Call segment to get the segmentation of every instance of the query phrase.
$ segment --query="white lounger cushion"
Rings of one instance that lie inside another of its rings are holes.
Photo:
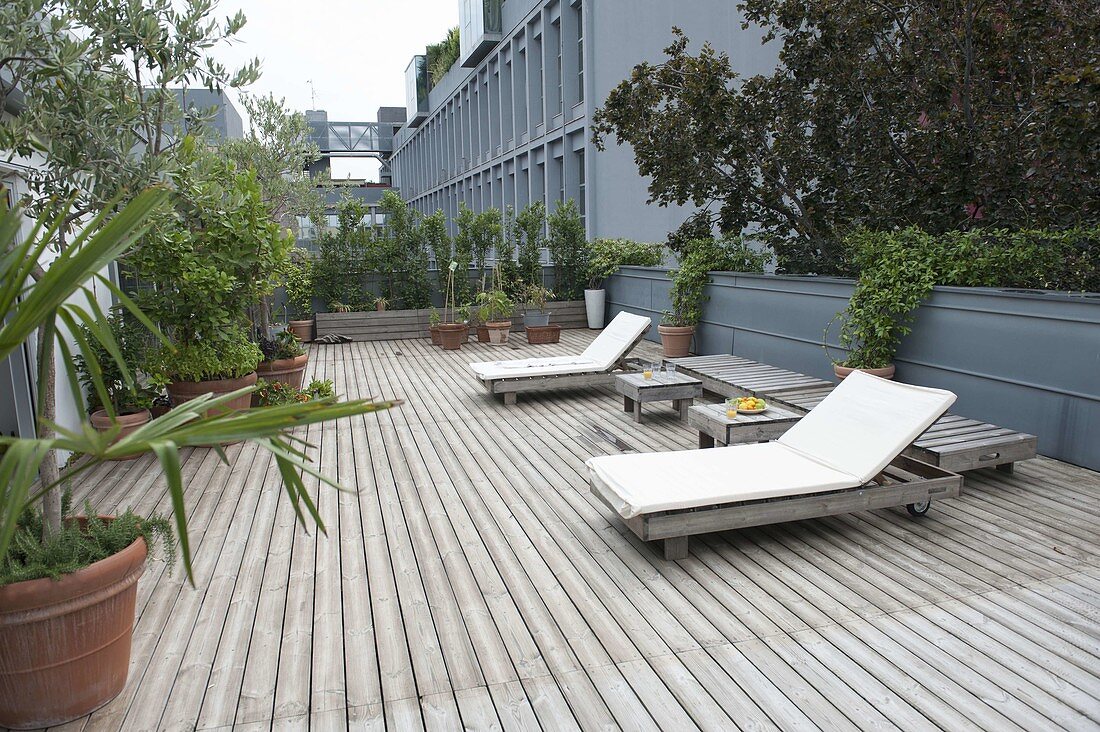
[[[622,311],[592,342],[582,354],[575,356],[568,356],[471,363],[470,367],[480,379],[485,380],[591,373],[598,373],[610,370],[622,359],[633,344],[650,327],[651,319]]]
[[[813,410],[776,442],[738,445],[716,449],[594,457],[587,461],[593,487],[624,519],[651,512],[854,488],[868,482],[952,405],[955,397],[951,392],[896,383],[857,372],[850,376]]]
[[[716,449],[617,455],[596,457],[587,461],[593,488],[623,519],[654,512],[858,487],[861,483],[853,477],[835,470],[775,442],[738,445]]]
[[[941,416],[957,398],[949,391],[885,380],[857,371],[846,378],[816,407],[777,440],[783,444],[857,478],[863,483],[868,482]]]

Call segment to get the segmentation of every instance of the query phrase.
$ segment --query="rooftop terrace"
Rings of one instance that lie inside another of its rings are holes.
[[[985,470],[968,473],[962,498],[936,503],[926,517],[915,521],[900,508],[699,537],[686,560],[670,563],[637,539],[588,491],[584,460],[598,454],[696,448],[697,438],[667,405],[648,406],[645,423],[635,424],[610,389],[526,395],[512,408],[490,398],[465,368],[468,361],[502,358],[512,349],[472,344],[459,352],[445,352],[422,341],[404,340],[311,347],[310,370],[349,397],[400,397],[406,404],[390,411],[317,427],[310,432],[320,466],[351,490],[318,492],[328,536],[297,527],[271,460],[248,444],[231,447],[227,466],[209,449],[185,454],[197,588],[155,560],[140,583],[131,673],[124,694],[71,729],[365,728],[646,729],[902,728],[1085,729],[1100,726],[1100,474],[1046,458],[1019,463],[1014,475]],[[167,490],[153,457],[99,467],[82,485],[99,510],[170,511]],[[578,352],[592,336],[572,329],[557,346],[522,346],[523,355]],[[656,358],[657,346],[645,342],[635,354]]]

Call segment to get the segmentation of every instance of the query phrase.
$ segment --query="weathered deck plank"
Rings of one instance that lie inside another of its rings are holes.
[[[501,348],[474,344],[447,353],[419,339],[313,347],[309,375],[334,379],[338,393],[353,397],[401,397],[401,408],[310,429],[320,468],[355,492],[338,494],[311,481],[328,535],[297,527],[268,456],[247,445],[230,448],[228,467],[205,449],[183,454],[198,587],[153,561],[140,585],[129,686],[116,701],[66,729],[390,728],[580,729],[767,729],[1100,728],[1100,474],[1044,458],[1021,463],[1013,476],[986,469],[969,473],[962,497],[939,503],[922,522],[892,510],[705,535],[685,561],[666,563],[588,491],[584,460],[595,454],[694,448],[696,433],[663,409],[636,426],[607,387],[534,395],[505,410],[464,367],[467,361],[579,352],[592,337],[589,331],[565,330],[560,344],[529,346],[520,338]],[[148,458],[95,469],[75,492],[106,512],[129,504],[142,511],[167,510],[168,497],[154,460]],[[975,429],[961,417],[938,425],[926,437],[933,440]],[[637,355],[655,359],[656,347],[644,342]],[[765,384],[776,375],[765,370],[753,375]]]

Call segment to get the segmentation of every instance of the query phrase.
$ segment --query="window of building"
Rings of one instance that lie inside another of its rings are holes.
[[[577,103],[584,102],[584,33],[581,1],[577,1],[572,7],[572,11],[574,14],[574,22],[578,34],[576,46],[577,60]]]
[[[575,152],[578,180],[578,197],[577,204],[582,222],[586,224],[586,184],[585,161],[585,152],[583,148]]]
[[[532,69],[531,100],[531,121],[533,126],[543,124],[544,94],[543,47],[541,34],[535,36],[532,40],[532,51],[529,61]]]
[[[555,80],[557,88],[556,106],[558,110],[558,114],[562,114],[564,101],[563,92],[563,59],[564,39],[561,29],[560,17],[552,22],[552,39],[554,42],[556,58],[555,61]]]

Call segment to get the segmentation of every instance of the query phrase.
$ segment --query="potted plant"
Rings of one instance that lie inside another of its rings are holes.
[[[263,355],[263,359],[256,367],[257,376],[269,382],[281,382],[301,389],[305,369],[308,363],[308,353],[294,334],[289,331],[284,331],[271,338],[263,338],[258,341],[258,345]],[[255,396],[251,402],[256,405]]]
[[[383,296],[378,296],[374,301],[375,310],[378,312],[382,312],[386,310],[389,304],[389,300]]]
[[[547,326],[552,313],[546,310],[546,303],[554,297],[553,292],[539,284],[530,284],[524,291],[526,306],[524,314],[524,327]]]
[[[312,275],[313,261],[307,256],[300,254],[296,256],[294,252],[283,269],[283,284],[286,295],[287,310],[289,314],[288,327],[301,342],[310,342],[313,336],[312,298],[313,288]]]
[[[823,346],[837,377],[842,380],[854,370],[861,370],[883,378],[892,378],[895,373],[894,356],[902,338],[910,333],[913,313],[932,290],[937,278],[936,266],[939,255],[931,250],[927,242],[929,236],[915,227],[895,232],[855,231],[846,237],[845,242],[860,273],[856,286],[846,308],[836,314],[826,327],[823,336]],[[840,320],[840,346],[849,351],[843,360],[831,358],[828,345],[828,337],[832,324]]]
[[[762,272],[771,255],[767,252],[754,250],[738,236],[727,236],[719,239],[709,238],[689,241],[684,244],[680,266],[668,273],[673,282],[670,294],[672,308],[664,313],[663,321],[658,328],[662,341],[665,358],[687,357],[696,327],[702,317],[702,308],[707,299],[706,290],[710,271]]]
[[[463,321],[455,321],[459,313],[455,305],[455,272],[458,264],[453,260],[449,266],[446,290],[444,296],[444,320],[437,327],[440,338],[440,345],[445,350],[460,350],[463,342],[468,339],[468,326]],[[468,316],[468,311],[464,314]]]
[[[253,397],[254,406],[260,407],[277,406],[294,403],[303,403],[320,399],[327,399],[335,396],[333,381],[313,379],[305,388],[296,387],[284,382],[270,382],[261,378],[257,382]]]
[[[511,320],[507,319],[512,313],[514,306],[507,293],[500,289],[496,288],[478,293],[477,301],[480,306],[480,314],[489,335],[489,342],[494,345],[500,345],[506,343],[512,324]]]
[[[442,322],[442,318],[437,308],[432,307],[429,313],[429,329],[432,345],[441,345],[441,339],[439,330],[439,326]]]
[[[0,435],[0,620],[0,726],[22,728],[56,726],[83,716],[111,700],[126,685],[137,585],[150,546],[163,545],[170,561],[176,548],[165,519],[137,516],[127,511],[116,517],[100,517],[86,505],[86,517],[72,516],[60,486],[78,481],[100,462],[155,452],[170,496],[180,553],[188,578],[193,578],[179,449],[212,447],[225,440],[253,439],[276,460],[289,497],[317,520],[315,505],[301,500],[308,458],[293,441],[292,428],[390,407],[361,401],[337,404],[324,400],[229,416],[216,412],[239,394],[199,396],[130,434],[101,434],[87,426],[55,432],[52,425],[41,423],[36,438]],[[0,362],[13,357],[36,332],[44,334],[39,353],[52,360],[56,348],[68,357],[57,360],[72,384],[78,383],[75,356],[83,357],[93,391],[103,394],[107,388],[100,375],[109,360],[123,373],[133,373],[111,331],[90,311],[74,304],[73,297],[90,298],[92,280],[112,291],[143,326],[154,329],[153,322],[100,272],[132,248],[154,212],[168,201],[166,189],[144,191],[109,220],[97,215],[50,263],[39,260],[50,231],[62,226],[68,211],[42,213],[43,226],[21,244],[14,239],[23,221],[21,211],[0,209],[0,250],[10,253],[0,261]],[[74,455],[62,475],[46,478],[49,463],[57,464],[59,450]],[[54,325],[61,322],[84,325],[89,338],[72,327],[74,342]],[[43,400],[53,398],[44,373],[40,374],[37,392]],[[166,341],[164,333],[151,329],[151,337]],[[41,271],[30,286],[30,271]],[[96,351],[110,355],[102,362]]]
[[[128,367],[124,372],[113,360],[105,348],[97,341],[85,325],[80,328],[82,337],[95,357],[96,367],[82,354],[75,355],[74,364],[87,399],[90,422],[101,433],[109,432],[118,440],[150,421],[155,391],[141,386],[136,372]],[[106,322],[125,364],[137,364],[144,345],[140,325],[126,319],[123,313],[116,309],[108,315]]]
[[[171,406],[177,406],[197,397],[208,394],[224,395],[255,385],[257,378],[256,369],[263,357],[261,350],[247,335],[242,327],[228,332],[216,342],[200,341],[161,347],[153,350],[145,359],[144,368],[166,382]],[[247,392],[220,406],[221,410],[241,410],[250,407],[251,397]]]
[[[597,238],[590,243],[587,276],[588,282],[584,294],[589,329],[598,329],[604,327],[606,308],[606,293],[604,286],[606,280],[622,266],[659,266],[663,261],[661,245],[621,239]]]

